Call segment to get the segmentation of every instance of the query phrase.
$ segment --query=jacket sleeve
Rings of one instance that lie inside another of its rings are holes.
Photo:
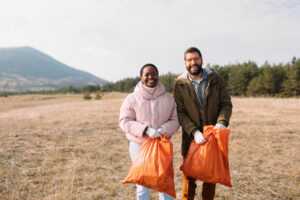
[[[161,125],[161,129],[162,127],[163,129],[166,133],[167,134],[167,138],[170,138],[179,128],[179,123],[177,114],[176,105],[174,98],[172,96],[172,106],[173,104],[172,112],[168,121]]]
[[[194,135],[194,133],[198,130],[197,127],[186,112],[184,104],[184,99],[182,95],[181,90],[185,88],[179,88],[181,87],[179,83],[176,80],[174,91],[174,96],[177,106],[177,112],[179,121],[182,128],[189,136]]]
[[[217,121],[217,123],[220,123],[226,126],[226,128],[229,124],[229,122],[232,112],[232,105],[231,98],[229,94],[229,91],[225,82],[223,78],[220,78],[220,83],[219,90],[220,96],[219,94],[220,110],[219,115]]]
[[[147,126],[146,125],[136,121],[136,116],[135,111],[130,101],[130,97],[128,96],[124,101],[122,105],[120,110],[119,123],[120,126],[123,131],[137,137],[143,137],[143,133],[145,129]]]

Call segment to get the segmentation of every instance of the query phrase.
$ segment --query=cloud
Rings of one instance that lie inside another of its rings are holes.
[[[148,61],[157,64],[162,74],[171,71],[177,73],[184,71],[183,60],[183,51],[190,46],[198,46],[204,54],[206,63],[219,64],[223,65],[234,62],[242,62],[250,59],[261,64],[266,60],[273,62],[287,62],[300,51],[299,47],[300,41],[300,6],[299,1],[274,0],[249,0],[245,1],[231,0],[224,1],[218,0],[191,0],[187,1],[179,0],[158,1],[136,0],[84,0],[70,1],[46,0],[42,1],[34,0],[12,0],[0,2],[0,46],[19,46],[28,45],[36,48],[71,66],[87,71],[109,80],[118,80],[122,78],[136,76],[140,67]]]

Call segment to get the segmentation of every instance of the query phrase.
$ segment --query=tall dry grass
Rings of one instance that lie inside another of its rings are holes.
[[[135,199],[135,189],[133,184],[121,185],[121,181],[127,174],[131,163],[128,151],[128,142],[124,134],[118,126],[119,107],[127,94],[112,93],[104,95],[103,99],[98,101],[93,100],[87,101],[80,96],[70,96],[58,95],[52,96],[40,95],[17,96],[6,98],[0,98],[0,199],[35,199],[39,200],[92,199]],[[233,98],[234,109],[230,125],[231,130],[229,151],[230,157],[230,166],[233,188],[228,188],[221,185],[217,186],[216,199],[299,199],[300,195],[300,141],[299,121],[300,117],[300,99],[243,98]],[[172,139],[174,150],[175,185],[178,199],[181,199],[182,180],[179,168],[182,161],[180,153],[180,131],[178,131]],[[151,192],[152,199],[158,199],[158,193]],[[197,189],[198,197],[201,190],[200,181]]]

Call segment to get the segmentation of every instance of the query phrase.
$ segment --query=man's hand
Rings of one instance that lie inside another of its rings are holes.
[[[147,132],[146,132],[149,137],[152,138],[157,138],[162,136],[158,133],[158,131],[150,127],[148,127]]]
[[[198,130],[197,130],[194,135],[195,142],[198,144],[201,144],[206,142],[206,139],[204,138],[202,133]]]
[[[217,123],[214,127],[214,129],[226,129],[226,126],[222,125],[224,124]]]

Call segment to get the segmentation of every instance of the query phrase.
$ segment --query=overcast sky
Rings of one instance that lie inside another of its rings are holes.
[[[169,72],[178,73],[184,72],[183,53],[190,46],[198,47],[202,51],[205,67],[208,63],[222,65],[248,61],[254,61],[260,66],[267,60],[271,63],[287,63],[295,56],[300,57],[300,0],[294,0],[62,0],[0,0],[0,47],[7,47],[30,46],[39,50],[72,67],[83,70],[110,81],[116,81],[124,78],[137,76],[142,65],[149,62],[156,64],[161,74]]]

